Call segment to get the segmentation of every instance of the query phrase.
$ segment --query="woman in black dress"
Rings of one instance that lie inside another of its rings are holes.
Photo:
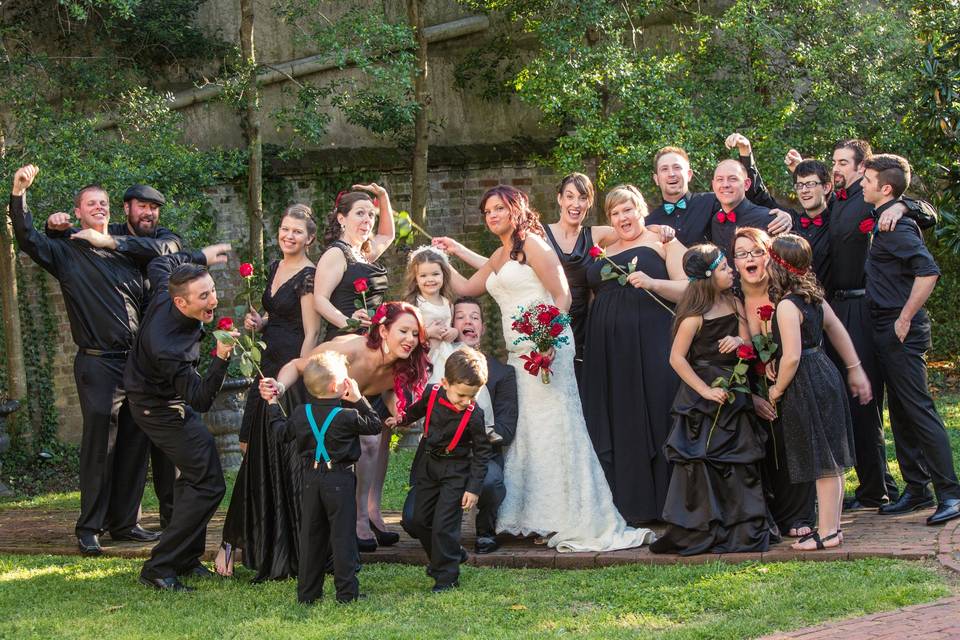
[[[810,533],[815,520],[815,488],[813,482],[792,483],[786,462],[785,437],[782,424],[774,409],[765,398],[755,395],[753,399],[758,416],[771,433],[766,445],[767,449],[764,465],[764,485],[770,509],[782,535],[790,537],[801,537]],[[761,322],[758,310],[765,306],[773,306],[768,294],[769,277],[766,268],[768,260],[767,252],[771,239],[763,230],[743,226],[735,234],[733,261],[739,276],[746,316],[751,336],[772,331],[772,322]]]
[[[245,455],[235,483],[230,507],[224,524],[223,539],[216,563],[217,572],[223,575],[232,575],[233,549],[242,547],[244,564],[257,572],[255,580],[282,579],[296,575],[298,554],[296,524],[299,520],[299,487],[296,461],[289,460],[288,445],[273,437],[268,428],[267,406],[254,383],[248,393],[240,438]],[[317,228],[307,205],[297,204],[288,207],[280,221],[278,242],[283,258],[271,263],[262,301],[263,315],[252,309],[245,318],[245,329],[260,332],[266,347],[262,352],[260,366],[265,376],[274,377],[289,360],[308,355],[316,345],[320,326],[313,295],[315,268],[306,254],[307,247],[315,240]],[[305,392],[300,384],[284,400],[288,408],[301,403]]]
[[[606,247],[617,240],[617,234],[611,226],[583,226],[594,204],[595,190],[590,178],[582,173],[570,173],[562,179],[558,188],[557,201],[560,210],[557,222],[544,226],[546,237],[558,257],[566,275],[572,300],[569,312],[576,351],[574,364],[578,387],[583,390],[582,370],[584,345],[586,341],[587,316],[590,302],[590,289],[586,278],[587,269],[595,261],[590,255],[590,249],[595,245]],[[650,227],[653,232],[660,234],[662,242],[668,242],[676,235],[672,227]]]
[[[815,550],[838,546],[843,542],[840,524],[843,495],[843,475],[855,464],[852,420],[841,374],[822,348],[823,332],[829,327],[832,342],[846,367],[847,380],[852,396],[864,405],[872,399],[871,387],[849,335],[829,305],[824,302],[824,293],[811,269],[813,253],[808,242],[800,236],[788,234],[775,238],[769,250],[770,297],[776,304],[774,335],[781,348],[776,380],[769,392],[770,403],[780,403],[779,411],[784,428],[787,467],[793,482],[815,482],[818,506],[818,529],[791,545],[796,550]]]
[[[383,301],[388,287],[387,272],[377,261],[393,242],[395,235],[393,215],[387,190],[377,184],[353,185],[354,191],[338,196],[326,227],[326,248],[317,264],[315,298],[317,310],[327,323],[323,343],[349,333],[367,333],[371,316]],[[400,536],[387,530],[380,511],[380,506],[386,473],[391,432],[387,429],[379,436],[361,436],[362,453],[357,465],[357,534],[360,551],[374,551],[377,546],[395,544]],[[360,308],[363,298],[358,289],[365,288],[366,308]]]
[[[618,239],[607,248],[607,256],[626,272],[634,262],[635,267],[622,286],[616,278],[603,280],[602,272],[607,260],[599,259],[587,269],[587,279],[594,296],[587,327],[584,370],[584,411],[588,430],[611,489],[615,504],[627,522],[633,524],[660,519],[669,481],[669,468],[662,451],[670,426],[670,409],[679,381],[668,365],[673,315],[669,301],[678,301],[687,285],[681,262],[685,248],[677,241],[662,243],[658,235],[644,227],[647,207],[639,191],[630,185],[614,188],[605,199],[605,210]]]

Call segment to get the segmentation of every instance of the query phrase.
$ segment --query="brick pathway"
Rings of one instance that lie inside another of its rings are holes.
[[[831,639],[854,640],[919,640],[952,639],[960,638],[960,597],[953,597],[930,603],[917,605],[896,610],[799,630],[792,632],[767,636],[760,640],[779,640],[797,638],[804,640],[824,640]]]
[[[924,522],[929,510],[900,516],[880,516],[871,510],[844,514],[842,523],[845,541],[842,547],[815,552],[797,552],[789,548],[789,541],[774,546],[766,553],[744,553],[685,557],[651,554],[647,548],[603,553],[559,553],[533,543],[532,539],[519,540],[506,537],[500,550],[488,555],[471,555],[470,564],[481,566],[567,568],[579,568],[638,563],[648,564],[707,563],[718,559],[729,562],[757,561],[770,562],[793,560],[843,560],[870,557],[884,557],[904,559],[938,559],[943,564],[960,572],[960,520],[949,523],[946,527],[927,527]],[[15,509],[0,511],[0,553],[23,553],[78,554],[73,532],[74,513],[61,510]],[[363,556],[363,562],[388,562],[423,565],[425,559],[418,542],[404,535],[399,544]],[[106,536],[101,540],[106,554],[124,557],[146,557],[151,545],[140,545],[127,542],[115,543]],[[212,558],[219,543],[223,514],[221,510],[211,523],[207,538],[207,557]],[[464,546],[471,552],[474,535],[472,515],[464,518]],[[157,528],[158,520],[156,513],[145,513],[142,522],[147,529]],[[392,529],[399,532],[399,513],[390,513],[386,518]]]

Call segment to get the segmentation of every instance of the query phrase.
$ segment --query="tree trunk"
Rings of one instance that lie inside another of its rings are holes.
[[[6,363],[6,382],[9,395],[14,399],[24,400],[27,394],[25,368],[18,303],[16,274],[17,260],[17,252],[13,242],[13,233],[7,214],[0,223],[0,301],[2,308],[2,319],[4,326],[4,344]],[[5,156],[5,132],[0,128],[0,157]],[[11,430],[10,434],[15,440],[18,434]]]
[[[241,16],[240,33],[241,49],[247,75],[244,92],[245,102],[243,125],[248,140],[248,173],[247,206],[249,234],[249,249],[251,261],[259,265],[263,265],[264,253],[262,190],[262,147],[259,96],[259,90],[256,79],[256,58],[254,46],[254,0],[240,0]]]
[[[423,0],[407,0],[408,23],[414,32],[416,47],[416,60],[413,73],[414,99],[418,107],[415,119],[414,144],[412,158],[412,177],[410,215],[414,222],[421,226],[425,225],[428,188],[428,164],[429,132],[428,128],[431,97],[427,90],[428,58],[428,44],[424,28],[423,13]]]

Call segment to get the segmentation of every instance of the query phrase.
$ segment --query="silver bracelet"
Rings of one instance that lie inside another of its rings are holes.
[[[846,366],[846,369],[849,370],[853,369],[859,366],[861,366],[861,361],[857,361],[856,363],[852,365]]]
[[[283,383],[278,380],[276,382],[277,385],[278,397],[283,395],[285,393],[286,387]]]

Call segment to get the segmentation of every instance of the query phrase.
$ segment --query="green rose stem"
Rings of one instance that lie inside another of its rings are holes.
[[[747,364],[744,363],[744,359],[738,356],[738,361],[733,370],[728,378],[718,377],[711,385],[712,388],[722,388],[729,394],[733,394],[737,391],[749,393],[749,390],[741,386],[731,386],[735,383],[738,385],[744,385]],[[704,454],[707,455],[711,439],[718,421],[720,413],[724,405],[728,402],[733,402],[733,396],[728,396],[727,400],[719,404],[718,408],[713,420],[708,436]]]
[[[769,334],[769,320],[765,320],[761,316],[761,333],[753,337],[752,341],[758,355],[758,359],[764,364],[764,371],[760,376],[760,380],[763,391],[763,398],[768,401],[769,395],[769,386],[766,374],[766,366],[772,359],[773,353],[777,350],[778,346],[772,339]],[[774,450],[775,468],[779,469],[777,446],[775,432],[772,420],[768,420]],[[759,317],[762,307],[757,310]],[[765,360],[764,354],[768,354]]]
[[[622,274],[622,282],[618,277],[618,280],[622,287],[625,283],[625,279],[629,274],[628,272],[623,270],[620,266],[611,260],[606,254],[605,250],[601,249],[598,255],[591,251],[591,253],[595,259],[604,259],[615,269]],[[647,289],[641,289],[646,293],[655,301],[672,315],[675,316],[675,312],[662,302],[657,296]],[[594,248],[599,248],[596,244]]]
[[[217,330],[212,333],[217,341],[226,344],[232,344],[233,347],[240,350],[241,361],[249,363],[262,380],[265,376],[260,368],[258,362],[260,358],[260,352],[256,348],[248,349],[244,346],[242,342],[226,331],[221,330]],[[286,419],[287,415],[279,401],[278,406]],[[251,343],[253,342],[251,337]]]

